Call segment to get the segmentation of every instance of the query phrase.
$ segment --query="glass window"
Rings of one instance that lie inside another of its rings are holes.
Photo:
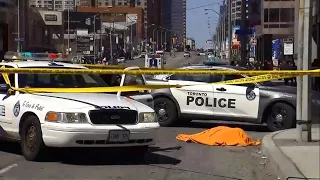
[[[294,22],[294,8],[281,8],[280,11],[280,22]]]
[[[209,83],[210,81],[210,75],[186,75],[186,79],[189,81],[201,82],[205,82]]]
[[[96,87],[106,87],[107,85],[98,75],[90,74],[18,74],[18,83],[20,88],[28,87],[35,88],[75,88]]]
[[[280,20],[280,12],[279,8],[270,8],[269,11],[269,22],[279,22]]]
[[[173,75],[172,75],[168,78],[171,80],[181,80],[186,81],[186,75],[182,75],[177,74]]]
[[[268,9],[264,9],[264,22],[269,22],[269,15],[268,17],[269,14]]]
[[[131,75],[129,74],[125,76],[124,85],[125,86],[140,85],[145,85],[145,83],[142,75]]]

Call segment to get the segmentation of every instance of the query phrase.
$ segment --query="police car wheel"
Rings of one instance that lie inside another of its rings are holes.
[[[291,128],[293,127],[295,123],[296,115],[294,108],[287,104],[283,103],[277,103],[272,106],[271,110],[268,115],[267,120],[267,125],[269,130],[272,131],[277,131]]]
[[[21,143],[21,149],[22,153],[26,160],[31,161],[36,161],[41,159],[45,149],[45,145],[43,141],[42,136],[41,126],[39,120],[36,116],[30,116],[23,122],[22,126],[21,131],[20,137],[21,135],[21,140],[20,145]]]
[[[170,99],[166,98],[156,98],[154,101],[154,108],[157,115],[160,126],[165,126],[163,127],[171,126],[175,125],[177,122],[177,109],[175,105]]]

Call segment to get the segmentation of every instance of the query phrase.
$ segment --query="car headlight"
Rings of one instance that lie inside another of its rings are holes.
[[[45,117],[45,121],[51,122],[64,123],[88,123],[88,120],[85,113],[76,113],[58,112],[53,112],[51,111],[47,113]]]
[[[155,113],[151,112],[147,113],[140,113],[140,121],[138,122],[143,123],[150,123],[157,122],[157,121]]]

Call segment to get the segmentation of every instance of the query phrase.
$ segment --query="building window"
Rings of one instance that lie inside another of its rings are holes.
[[[117,5],[122,6],[122,3],[120,2],[117,3],[119,4]]]
[[[280,9],[278,8],[271,8],[273,9],[269,9],[269,22],[279,22],[280,20]]]
[[[294,22],[294,8],[281,8],[280,11],[280,22]]]
[[[264,9],[264,22],[269,22],[269,15],[268,17],[269,13],[268,15],[268,9]]]

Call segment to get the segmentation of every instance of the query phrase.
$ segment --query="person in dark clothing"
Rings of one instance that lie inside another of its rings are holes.
[[[289,69],[292,70],[297,70],[297,67],[294,62],[292,62],[289,64],[291,68]],[[296,83],[296,77],[292,77],[294,78],[290,78],[291,84],[292,86],[296,86],[297,81]]]
[[[286,61],[284,61],[281,66],[280,69],[281,70],[291,70],[292,69],[288,62]],[[284,78],[284,81],[285,85],[289,85],[289,81],[293,81],[289,78]]]

